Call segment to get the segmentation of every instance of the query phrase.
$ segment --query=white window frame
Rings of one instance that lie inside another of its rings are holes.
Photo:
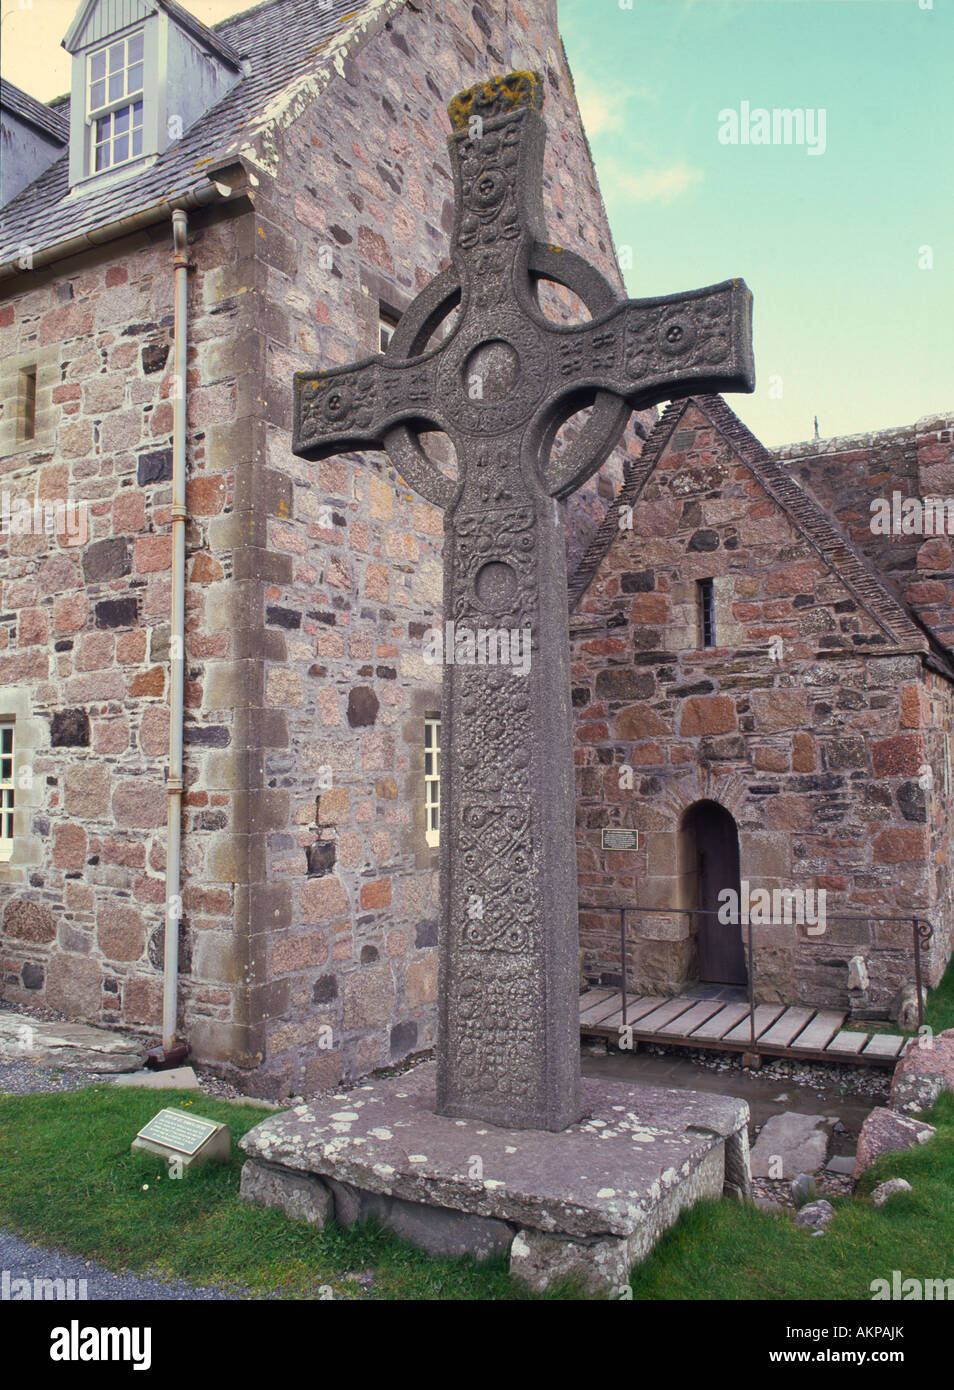
[[[87,155],[87,174],[91,176],[106,173],[141,159],[145,153],[146,43],[144,27],[141,25],[122,34],[113,36],[89,51],[85,61],[85,117],[88,130]],[[124,91],[113,99],[109,99],[108,80],[122,73]],[[109,69],[109,53],[120,46],[124,49],[122,66],[111,73]],[[125,110],[129,111],[129,122],[125,132],[115,132],[116,116]],[[119,159],[113,157],[115,144],[124,134],[127,139],[127,155]],[[104,76],[93,78],[93,62],[101,55],[106,55]],[[97,141],[99,122],[108,120],[110,132],[105,141]],[[104,101],[93,106],[93,90],[101,81],[104,85]],[[140,71],[139,85],[129,89],[129,72],[138,67]],[[109,152],[109,162],[97,167],[97,151],[101,147]],[[130,62],[129,47],[137,39],[142,55]],[[134,151],[134,137],[138,133],[140,147]],[[135,105],[139,106],[139,122],[135,124]]]
[[[439,716],[425,716],[424,725],[424,792],[425,838],[429,847],[436,849],[439,845],[440,807],[440,749],[441,721]]]
[[[14,822],[16,791],[16,759],[15,720],[3,717],[0,721],[0,862],[8,862],[12,857],[15,843]]]
[[[383,354],[389,345],[401,316],[382,302],[379,306],[378,317],[378,351]]]

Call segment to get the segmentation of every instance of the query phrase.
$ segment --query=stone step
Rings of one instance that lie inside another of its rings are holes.
[[[0,1012],[0,1061],[28,1060],[38,1065],[101,1073],[119,1073],[136,1071],[144,1067],[147,1048],[142,1040],[129,1038],[118,1033],[84,1024],[65,1022],[49,1023],[11,1012]]]

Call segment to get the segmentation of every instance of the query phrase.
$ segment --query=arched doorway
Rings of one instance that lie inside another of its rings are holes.
[[[683,820],[684,862],[695,883],[687,904],[714,914],[720,909],[719,894],[725,889],[734,889],[736,905],[740,903],[740,864],[738,830],[733,816],[714,800],[702,800],[689,807]],[[741,923],[721,923],[716,915],[700,915],[697,920],[698,979],[703,983],[743,985],[748,981]]]

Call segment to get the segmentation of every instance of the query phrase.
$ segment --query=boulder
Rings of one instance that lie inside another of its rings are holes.
[[[893,1178],[877,1186],[872,1193],[872,1202],[877,1207],[883,1207],[891,1197],[900,1192],[909,1192],[913,1190],[910,1184],[902,1178]]]
[[[853,991],[865,991],[869,989],[870,981],[865,959],[860,955],[856,955],[848,961],[848,990]]]
[[[902,1151],[926,1142],[937,1133],[934,1127],[880,1106],[871,1111],[863,1124],[859,1139],[853,1176],[855,1181],[879,1158],[886,1152]]]
[[[800,1209],[795,1217],[795,1224],[800,1227],[811,1227],[817,1233],[824,1229],[834,1217],[835,1211],[831,1203],[823,1199],[821,1199],[807,1204]]]
[[[902,989],[896,1011],[896,1019],[898,1026],[904,1031],[913,1032],[919,1027],[919,1016],[916,986],[908,984]],[[922,990],[922,1003],[926,1003],[926,990]]]
[[[799,1173],[792,1183],[792,1197],[795,1208],[799,1209],[818,1198],[818,1190],[815,1178],[812,1174],[804,1173]]]
[[[751,1157],[751,1176],[776,1179],[817,1172],[824,1166],[827,1157],[831,1119],[821,1115],[806,1115],[796,1112],[786,1112],[771,1117],[764,1125],[752,1150]]]
[[[943,1090],[954,1092],[954,1029],[935,1035],[924,1035],[908,1045],[896,1067],[892,1084],[890,1103],[892,1109],[907,1113],[930,1110]]]

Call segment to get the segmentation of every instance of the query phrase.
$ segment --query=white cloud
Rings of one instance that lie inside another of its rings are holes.
[[[627,102],[633,99],[645,101],[658,101],[658,91],[647,84],[630,82],[625,84],[597,83],[587,77],[582,77],[574,81],[576,95],[586,133],[590,137],[596,137],[608,131],[616,131],[632,127],[633,121],[626,111]]]
[[[599,171],[601,185],[605,193],[613,192],[616,196],[636,202],[658,201],[668,204],[702,181],[704,177],[703,171],[682,161],[663,168],[624,168],[619,160],[601,161]]]

